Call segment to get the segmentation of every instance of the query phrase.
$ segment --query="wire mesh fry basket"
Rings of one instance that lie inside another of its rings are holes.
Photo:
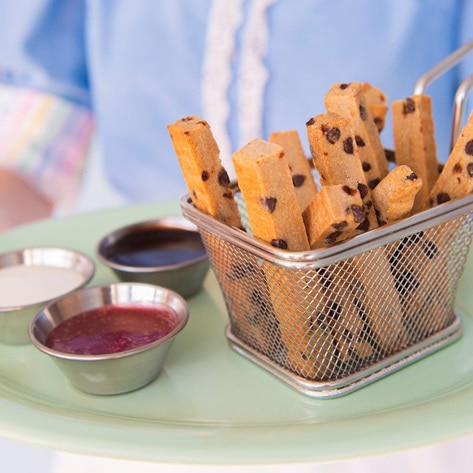
[[[396,223],[380,227],[330,247],[303,252],[292,252],[275,248],[252,237],[243,199],[235,183],[235,194],[245,230],[230,228],[196,209],[187,196],[180,201],[183,214],[198,227],[224,298],[229,317],[226,336],[234,349],[302,393],[311,397],[324,398],[344,395],[383,377],[457,340],[462,334],[461,318],[455,310],[455,300],[458,283],[464,269],[473,237],[473,195],[426,210]],[[472,39],[423,76],[416,85],[415,94],[423,93],[426,86],[460,61],[473,47]],[[455,97],[452,146],[458,135],[465,112],[464,105],[467,94],[473,86],[473,74],[459,88]]]
[[[458,282],[464,269],[473,235],[473,196],[433,208],[394,224],[376,229],[329,248],[300,252],[291,252],[274,248],[258,241],[245,231],[228,227],[196,209],[187,197],[181,200],[183,215],[199,227],[213,269],[223,294],[229,317],[226,333],[232,348],[309,397],[325,398],[344,395],[380,378],[445,346],[459,338],[462,332],[461,318],[455,311],[455,299]],[[247,223],[242,202],[241,209],[243,222]]]

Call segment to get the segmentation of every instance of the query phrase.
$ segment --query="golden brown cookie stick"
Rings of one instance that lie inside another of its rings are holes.
[[[376,228],[378,224],[370,190],[367,184],[366,177],[363,171],[358,148],[350,120],[334,113],[325,113],[312,118],[306,123],[307,134],[314,165],[319,174],[322,185],[348,185],[359,190],[363,203],[363,208],[367,218],[358,228],[359,233]]]
[[[311,317],[311,313],[323,312],[325,308],[325,299],[321,291],[321,286],[315,282],[309,285],[301,286],[300,273],[274,264],[265,262],[263,266],[274,312],[279,322],[279,328],[282,340],[286,348],[287,359],[286,363],[289,369],[304,378],[322,380],[331,378],[336,370],[338,361],[336,345],[336,341],[329,330],[319,322],[319,317]]]
[[[388,110],[388,98],[386,94],[380,89],[367,82],[362,84],[362,90],[369,108],[373,117],[376,126],[379,132],[383,131],[385,124],[385,120]]]
[[[292,180],[301,210],[303,212],[317,192],[317,187],[314,180],[310,164],[305,154],[298,132],[295,130],[272,132],[269,137],[269,142],[280,145],[284,150],[286,159],[292,176]]]
[[[251,228],[254,236],[276,247],[296,251],[302,251],[310,249],[298,201],[292,183],[292,177],[281,146],[257,138],[249,143],[233,154],[233,161],[239,184],[245,203]]]
[[[422,180],[406,165],[395,166],[391,171],[378,185],[372,192],[373,200],[379,222],[382,224],[391,223],[409,216],[414,205],[415,197],[422,185]]]
[[[438,179],[434,185],[430,194],[429,205],[432,207],[445,202],[468,196],[473,192],[473,112],[472,112],[445,165]]]
[[[335,113],[349,119],[351,122],[359,152],[360,159],[365,173],[368,187],[373,190],[379,182],[388,174],[388,164],[382,144],[372,115],[363,92],[361,83],[357,82],[353,82],[348,84],[333,84],[325,96],[324,102],[327,111]]]
[[[360,284],[354,286],[353,294],[359,302],[360,313],[365,322],[370,339],[375,341],[376,351],[379,356],[384,356],[388,353],[395,352],[405,347],[408,339],[406,330],[403,324],[403,310],[397,290],[395,281],[392,275],[387,255],[382,247],[346,261],[345,266],[348,277],[356,279]]]
[[[335,185],[331,186],[323,186],[303,213],[303,218],[309,240],[310,247],[313,249],[339,242],[351,237],[356,229],[366,218],[361,197],[357,188],[346,185]]]
[[[392,103],[393,127],[396,165],[407,165],[422,181],[422,186],[417,194],[412,212],[415,213],[424,210],[428,207],[428,201],[431,190],[438,177],[439,170],[434,132],[434,124],[432,114],[432,102],[430,96],[416,95],[403,100],[397,100]]]
[[[450,283],[451,278],[448,273],[450,254],[445,249],[451,242],[457,232],[457,228],[453,227],[448,222],[434,228],[408,236],[390,245],[388,250],[389,260],[404,313],[405,324],[408,329],[412,341],[417,341],[446,327],[454,319],[454,314],[451,309],[452,292],[456,290]]]
[[[241,227],[240,215],[231,189],[229,177],[221,162],[218,146],[214,138],[209,125],[205,120],[195,116],[190,116],[178,120],[173,124],[167,127],[193,204],[200,210],[233,227]]]

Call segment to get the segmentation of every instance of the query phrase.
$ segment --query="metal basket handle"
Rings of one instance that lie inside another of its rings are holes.
[[[424,94],[426,89],[431,83],[460,62],[473,48],[473,39],[472,39],[456,50],[419,78],[414,89],[414,95]]]
[[[472,39],[456,50],[422,76],[418,81],[414,89],[414,95],[423,94],[428,86],[439,77],[459,63],[473,48],[473,39]],[[454,103],[453,119],[451,141],[451,148],[452,150],[461,132],[465,117],[466,107],[466,101],[470,91],[473,87],[473,75],[463,81],[456,91]]]
[[[451,148],[452,150],[459,137],[465,120],[466,108],[466,104],[468,96],[470,92],[473,87],[473,73],[461,83],[456,92],[454,101],[453,118],[452,132],[451,141]]]

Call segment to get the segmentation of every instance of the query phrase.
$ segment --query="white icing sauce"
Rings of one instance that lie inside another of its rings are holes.
[[[0,308],[14,307],[38,303],[55,298],[78,287],[84,280],[83,275],[71,269],[57,267],[43,266],[14,265],[0,269]]]

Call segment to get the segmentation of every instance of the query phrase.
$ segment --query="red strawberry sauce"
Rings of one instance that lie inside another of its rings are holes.
[[[136,305],[110,305],[78,314],[64,321],[54,328],[47,338],[46,345],[54,350],[66,353],[88,355],[116,353],[136,348],[150,343],[163,337],[173,330],[176,325],[177,318],[175,312],[170,308],[164,305],[160,307],[151,307]]]

